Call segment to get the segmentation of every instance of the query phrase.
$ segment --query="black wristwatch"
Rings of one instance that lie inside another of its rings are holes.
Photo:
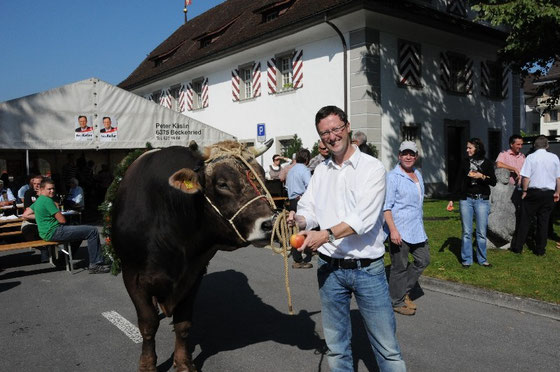
[[[325,229],[327,230],[328,234],[328,241],[333,244],[336,239],[334,234],[330,228]]]

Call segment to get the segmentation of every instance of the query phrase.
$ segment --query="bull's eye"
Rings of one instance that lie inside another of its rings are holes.
[[[218,181],[216,185],[218,189],[223,190],[229,190],[229,186],[228,186],[227,182],[223,181]]]

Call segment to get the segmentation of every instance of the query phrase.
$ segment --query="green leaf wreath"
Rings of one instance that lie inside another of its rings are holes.
[[[150,143],[146,143],[146,148],[133,150],[120,162],[114,172],[114,178],[106,193],[105,200],[98,208],[103,214],[103,222],[102,233],[105,238],[105,240],[102,247],[104,256],[112,261],[111,273],[114,275],[118,275],[121,270],[121,266],[120,259],[116,256],[112,242],[112,207],[117,191],[127,169],[139,156],[153,148]]]

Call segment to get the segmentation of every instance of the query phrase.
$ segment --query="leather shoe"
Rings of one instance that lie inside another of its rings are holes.
[[[394,312],[404,315],[410,316],[415,315],[416,310],[410,308],[406,306],[399,306],[397,307],[393,307]]]
[[[404,298],[404,302],[406,306],[407,307],[411,309],[416,310],[417,309],[417,305],[411,300],[408,294],[406,294]]]

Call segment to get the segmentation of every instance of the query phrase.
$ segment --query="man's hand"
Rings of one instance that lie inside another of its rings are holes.
[[[560,194],[557,192],[556,191],[553,195],[553,198],[554,202],[558,202],[560,199]]]
[[[390,231],[390,239],[393,244],[400,246],[402,243],[402,239],[399,232],[395,229],[396,230]]]
[[[298,227],[301,230],[305,229],[307,224],[306,223],[305,217],[298,215],[297,216],[295,211],[290,211],[288,216],[286,220],[289,227],[294,226],[296,223]]]
[[[305,239],[302,245],[297,251],[303,251],[307,248],[315,252],[319,247],[328,242],[328,232],[325,230],[316,231],[312,230],[307,230],[303,231],[299,231],[298,235],[304,235]]]

